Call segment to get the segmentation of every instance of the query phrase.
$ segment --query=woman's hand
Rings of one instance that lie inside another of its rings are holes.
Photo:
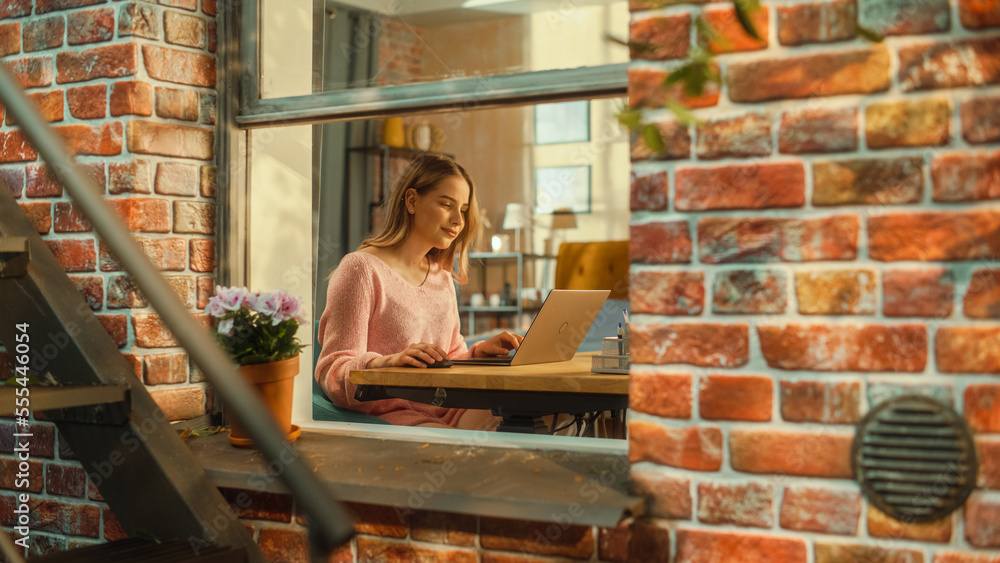
[[[413,343],[400,353],[378,357],[371,361],[366,367],[370,368],[393,367],[400,367],[405,365],[409,365],[422,368],[428,365],[447,358],[446,352],[441,348],[433,344],[427,343]]]
[[[510,350],[517,349],[523,339],[523,336],[507,331],[505,331],[492,337],[476,346],[473,353],[474,357],[481,357],[507,355]]]

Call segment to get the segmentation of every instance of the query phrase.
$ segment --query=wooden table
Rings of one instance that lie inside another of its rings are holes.
[[[557,413],[579,414],[627,409],[628,403],[628,375],[591,373],[591,354],[577,354],[571,361],[523,366],[488,366],[458,365],[444,369],[382,368],[351,371],[350,381],[358,386],[355,399],[365,401],[399,398],[450,408],[488,409],[504,419],[497,431],[540,433],[546,430],[540,417]]]

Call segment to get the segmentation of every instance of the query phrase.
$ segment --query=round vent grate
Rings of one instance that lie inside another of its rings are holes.
[[[927,522],[945,517],[963,504],[975,485],[978,463],[972,435],[961,417],[945,404],[927,397],[910,395],[887,400],[869,412],[859,424],[852,446],[852,464],[855,477],[868,501],[888,516],[904,522]]]

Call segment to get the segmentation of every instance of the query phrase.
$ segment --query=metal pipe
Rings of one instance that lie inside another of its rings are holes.
[[[251,389],[237,374],[235,365],[214,341],[206,329],[194,320],[150,260],[133,239],[132,235],[93,183],[78,167],[59,138],[53,132],[4,65],[0,66],[0,100],[29,140],[123,267],[161,317],[166,325],[204,373],[226,404],[243,422],[254,441],[269,460],[281,463],[281,477],[296,500],[305,510],[311,523],[317,526],[325,548],[329,550],[349,540],[354,534],[348,515],[300,458],[271,419],[259,413],[266,412],[260,400]]]
[[[0,555],[2,555],[8,563],[25,563],[25,559],[23,558],[8,534],[5,530],[0,530]]]

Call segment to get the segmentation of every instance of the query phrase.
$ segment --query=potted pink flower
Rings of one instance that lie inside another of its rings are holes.
[[[293,441],[300,435],[300,429],[291,423],[292,395],[294,379],[299,370],[299,355],[304,347],[296,336],[301,321],[301,300],[282,290],[267,293],[251,292],[243,287],[217,287],[215,295],[210,299],[205,312],[211,316],[216,339],[234,361],[240,365],[240,373],[257,391],[276,423],[289,441]],[[236,418],[231,416],[229,442],[237,447],[252,447],[253,444]]]

